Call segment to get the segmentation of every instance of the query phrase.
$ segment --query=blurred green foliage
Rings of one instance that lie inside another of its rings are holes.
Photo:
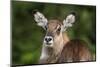
[[[96,50],[96,7],[94,6],[84,6],[80,5],[60,4],[41,3],[35,2],[28,2],[16,1],[12,1],[11,8],[11,17],[12,23],[11,21],[12,27],[12,64],[37,64],[39,59],[42,45],[43,38],[45,34],[45,32],[42,28],[37,26],[35,21],[34,20],[33,16],[32,11],[36,9],[43,13],[48,19],[57,18],[61,20],[65,19],[65,18],[69,13],[75,11],[77,15],[76,17],[76,21],[72,28],[69,28],[67,31],[68,34],[71,39],[77,39],[75,38],[81,39],[87,42],[89,47],[94,54],[95,56]]]

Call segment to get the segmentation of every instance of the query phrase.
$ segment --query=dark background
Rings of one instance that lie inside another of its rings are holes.
[[[43,37],[45,36],[45,32],[41,27],[37,26],[35,21],[34,20],[32,12],[34,10],[38,10],[44,14],[48,19],[57,18],[61,20],[64,20],[69,13],[72,12],[76,12],[76,21],[72,28],[69,28],[67,34],[69,35],[70,39],[80,39],[85,41],[89,44],[88,45],[95,58],[96,52],[96,7],[94,6],[83,6],[79,5],[61,4],[55,4],[45,3],[29,2],[13,1],[12,0],[11,9],[11,17],[12,23],[11,21],[12,29],[11,27],[12,31],[12,64],[37,64],[39,59],[42,45]]]

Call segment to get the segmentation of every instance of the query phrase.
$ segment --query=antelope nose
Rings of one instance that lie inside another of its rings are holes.
[[[52,45],[53,43],[53,37],[51,36],[45,36],[44,41],[45,45]]]
[[[52,40],[52,38],[47,38],[46,36],[45,41],[48,42]]]
[[[48,44],[52,44],[53,42],[53,37],[51,36],[45,36],[44,41],[44,43]]]

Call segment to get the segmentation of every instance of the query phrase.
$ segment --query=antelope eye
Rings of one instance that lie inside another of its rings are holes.
[[[45,26],[45,30],[47,30],[47,26]]]
[[[60,26],[57,31],[60,31],[61,30]]]

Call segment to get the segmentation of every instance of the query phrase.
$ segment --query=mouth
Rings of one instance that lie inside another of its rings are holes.
[[[51,45],[53,43],[48,43],[47,41],[46,45]]]
[[[44,42],[45,46],[50,47],[54,46],[53,45],[52,43],[47,43],[49,42],[45,43]]]

